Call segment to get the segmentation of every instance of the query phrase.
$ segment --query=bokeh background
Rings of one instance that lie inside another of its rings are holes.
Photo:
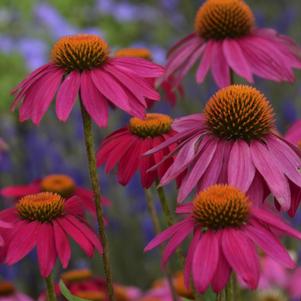
[[[82,128],[79,107],[74,110],[68,123],[60,123],[50,111],[37,128],[31,122],[19,123],[16,113],[11,113],[8,108],[11,102],[10,91],[27,73],[47,62],[51,45],[61,36],[78,33],[95,33],[106,39],[113,51],[123,47],[148,47],[153,53],[154,61],[164,64],[166,52],[174,42],[183,37],[193,30],[194,17],[197,9],[203,1],[191,0],[52,0],[46,1],[28,0],[0,0],[0,136],[9,144],[9,150],[0,160],[0,185],[24,184],[51,173],[65,173],[75,178],[78,184],[85,186],[89,185]],[[109,220],[108,231],[111,245],[114,279],[120,283],[147,288],[160,274],[157,253],[143,255],[143,246],[154,234],[151,222],[146,211],[144,194],[137,176],[126,188],[116,184],[114,176],[107,176],[100,170],[101,181],[104,194],[112,200],[112,207],[105,209]],[[252,0],[246,1],[252,8],[256,16],[258,27],[274,27],[281,33],[290,35],[301,45],[301,0]],[[275,107],[279,129],[282,133],[300,116],[301,90],[301,77],[299,71],[295,85],[271,83],[260,79],[255,85],[267,95]],[[169,113],[174,117],[200,111],[204,104],[217,88],[209,78],[202,86],[196,85],[192,74],[184,80],[185,97],[179,100],[175,108],[171,107],[163,100],[151,110]],[[35,262],[35,253],[30,258],[13,267],[0,266],[1,277],[16,282],[18,286],[33,295],[37,295],[42,287]],[[103,137],[112,131],[126,124],[129,117],[115,110],[111,114],[108,130],[95,128],[97,146]],[[91,264],[78,249],[70,267],[88,267],[98,272],[102,271],[100,258],[96,257]],[[168,195],[172,205],[176,190],[171,185],[168,189]],[[1,200],[0,206],[9,206],[9,200]],[[300,230],[300,218],[296,217],[294,223]]]

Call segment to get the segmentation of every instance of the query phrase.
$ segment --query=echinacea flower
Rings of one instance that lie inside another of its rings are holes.
[[[253,201],[262,202],[269,193],[273,194],[278,204],[285,211],[289,210],[289,215],[294,215],[300,202],[301,178],[300,170],[301,164],[301,154],[288,142],[279,136],[276,131],[273,109],[266,97],[253,87],[242,85],[232,85],[218,91],[207,103],[202,114],[196,114],[176,119],[173,123],[173,129],[179,133],[148,153],[153,155],[158,151],[164,150],[176,141],[179,146],[164,159],[175,155],[174,161],[160,181],[161,185],[165,185],[182,173],[186,173],[180,185],[178,196],[178,201],[183,201],[195,187],[200,190],[216,183],[228,183],[237,187],[250,195]]]
[[[178,84],[176,86],[176,81],[174,76],[170,75],[168,78],[164,79],[164,75],[156,80],[150,80],[151,84],[156,87],[161,88],[164,93],[164,98],[168,101],[171,106],[175,106],[177,100],[177,96],[184,97],[184,90],[182,85]],[[146,48],[123,48],[115,52],[115,57],[133,57],[142,58],[151,61],[153,60],[151,51]],[[150,107],[154,104],[154,101],[149,99],[148,103]]]
[[[0,281],[0,301],[32,301],[34,300],[25,294],[17,290],[13,284],[9,282],[5,281]]]
[[[0,196],[6,197],[19,198],[31,194],[35,194],[41,192],[51,192],[56,193],[60,195],[65,199],[69,198],[73,196],[78,196],[83,202],[84,207],[93,212],[95,212],[95,204],[93,198],[93,193],[89,190],[83,187],[78,186],[73,178],[67,175],[63,174],[51,174],[46,176],[27,185],[20,185],[8,186],[0,190]],[[103,197],[101,199],[102,203],[106,205],[110,204],[110,202],[107,198]]]
[[[82,201],[76,196],[72,197],[65,201],[59,194],[47,192],[39,193],[25,196],[18,201],[15,207],[4,210],[0,212],[0,218],[5,221],[13,224],[13,230],[6,234],[5,263],[9,265],[13,265],[21,260],[31,251],[36,247],[40,272],[43,277],[48,277],[52,271],[58,257],[64,269],[66,268],[70,260],[71,254],[71,250],[68,237],[70,236],[81,248],[88,256],[92,256],[95,250],[102,253],[103,249],[96,235],[84,220],[83,215]]]
[[[300,149],[301,149],[301,120],[297,120],[296,122],[292,124],[292,125],[287,131],[284,137],[285,137],[285,139],[296,146]]]
[[[288,225],[279,217],[267,210],[254,207],[248,196],[233,186],[219,184],[210,187],[200,192],[191,203],[179,207],[176,213],[187,215],[184,219],[163,231],[148,244],[144,251],[149,251],[167,241],[162,257],[162,264],[166,264],[170,257],[189,235],[193,235],[188,251],[185,264],[185,282],[188,287],[191,273],[196,288],[200,293],[204,293],[210,285],[215,292],[220,292],[226,285],[233,270],[251,290],[257,288],[260,274],[260,268],[257,247],[261,248],[266,254],[287,268],[292,268],[296,265],[276,236],[275,232],[301,239],[301,233],[295,230]]]
[[[58,40],[52,49],[50,62],[34,71],[13,90],[14,100],[12,107],[13,111],[20,103],[20,121],[31,120],[38,125],[52,101],[56,96],[56,114],[59,120],[63,121],[67,120],[78,96],[80,95],[83,106],[99,127],[107,127],[109,103],[132,115],[143,118],[147,107],[146,99],[159,100],[160,96],[149,83],[149,79],[160,77],[164,71],[160,66],[146,60],[138,58],[110,58],[108,44],[102,39],[96,35],[74,35],[64,37]]]
[[[179,84],[189,70],[200,60],[196,73],[196,82],[202,83],[210,69],[216,83],[220,87],[224,87],[230,85],[231,79],[230,71],[232,70],[252,84],[254,75],[270,80],[279,82],[284,81],[293,82],[295,79],[293,68],[301,69],[301,63],[300,50],[294,42],[289,37],[278,34],[275,30],[264,28],[256,28],[254,15],[248,5],[242,0],[207,0],[198,10],[195,20],[195,32],[181,40],[170,50],[165,74],[166,78],[173,74]]]
[[[166,154],[173,150],[174,145],[170,145],[168,149],[157,153],[153,156],[145,157],[142,155],[147,151],[159,145],[175,134],[171,127],[173,121],[169,116],[162,114],[151,113],[146,115],[146,119],[141,119],[134,117],[129,120],[129,125],[114,132],[103,140],[97,153],[97,166],[105,165],[105,172],[108,173],[116,166],[118,167],[117,175],[119,184],[125,185],[128,183],[137,170],[140,172],[141,181],[143,188],[149,188],[153,183],[161,178],[173,161],[172,159],[166,160],[157,171],[151,172],[147,172],[148,169],[161,161]]]

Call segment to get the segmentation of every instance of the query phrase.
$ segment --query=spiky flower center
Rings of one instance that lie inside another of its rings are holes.
[[[151,51],[146,48],[125,48],[123,49],[119,49],[119,50],[115,52],[115,56],[118,57],[127,57],[142,58],[148,60],[152,60],[152,55]]]
[[[205,107],[204,112],[208,128],[214,135],[224,139],[243,139],[247,141],[254,139],[259,139],[270,133],[275,126],[274,113],[272,108],[269,102],[263,94],[254,88],[246,85],[233,85],[218,91],[208,102]]]
[[[247,196],[239,190],[229,185],[214,185],[199,193],[197,197],[193,201],[193,215],[196,220],[202,224],[202,226],[214,230],[230,227],[240,227],[247,221],[249,214],[250,202]]]
[[[107,59],[109,55],[109,50],[108,45],[106,42],[96,35],[81,34],[77,35],[63,37],[56,42],[53,47],[51,52],[51,56],[52,60],[56,65],[69,71],[77,70],[80,71],[89,70],[93,68],[101,66]]]
[[[3,297],[10,296],[14,294],[15,292],[15,288],[11,283],[4,281],[2,282],[0,282],[0,296]]]
[[[100,291],[84,290],[82,291],[77,291],[75,294],[77,297],[88,300],[93,301],[104,301],[106,300],[106,296],[104,292]]]
[[[79,269],[77,270],[72,270],[65,272],[61,275],[62,280],[67,283],[72,283],[86,280],[92,278],[92,272],[88,269]]]
[[[154,113],[151,113],[146,115],[145,119],[141,119],[134,117],[130,119],[129,125],[129,129],[132,133],[136,135],[144,138],[148,137],[152,137],[159,136],[168,132],[171,130],[171,126],[173,121],[172,118],[167,115]]]
[[[76,187],[74,180],[70,177],[66,175],[58,174],[53,174],[47,176],[42,179],[41,184],[40,184],[43,191],[47,192],[51,192],[59,194],[63,197],[66,198],[70,197],[74,192]]]
[[[254,16],[248,5],[242,0],[207,0],[198,10],[195,20],[195,29],[198,35],[205,39],[213,39],[218,40],[228,38],[238,38],[247,35],[251,31],[255,24]]]
[[[59,194],[48,192],[43,192],[35,194],[25,196],[20,199],[16,205],[17,212],[21,218],[31,221],[38,221],[43,223],[46,222],[50,222],[55,219],[63,215],[64,211],[64,199]]]

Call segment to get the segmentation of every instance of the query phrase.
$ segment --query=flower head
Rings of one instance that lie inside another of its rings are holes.
[[[266,210],[254,207],[248,196],[235,187],[227,185],[213,185],[202,191],[196,196],[192,203],[178,207],[177,213],[186,215],[186,218],[162,232],[149,243],[145,249],[147,251],[151,250],[164,242],[168,241],[162,256],[162,264],[166,264],[170,257],[190,233],[193,235],[187,254],[185,266],[185,282],[188,287],[191,273],[196,288],[200,293],[204,293],[210,285],[215,292],[220,292],[226,285],[233,270],[249,288],[255,289],[258,284],[260,273],[259,260],[257,254],[257,247],[261,248],[267,255],[287,268],[293,268],[295,264],[274,233],[286,234],[301,240],[301,233],[288,226],[281,218]]]
[[[162,77],[155,80],[151,80],[154,87],[160,88],[164,93],[164,97],[173,107],[176,103],[178,96],[184,97],[184,90],[182,85],[176,83],[174,76],[170,76],[165,79]],[[152,61],[153,57],[152,53],[149,49],[145,48],[123,48],[115,52],[115,57],[127,57],[140,58]],[[147,101],[149,107],[152,107],[155,102],[149,98]]]
[[[97,166],[105,165],[105,172],[108,173],[116,166],[118,166],[118,180],[120,184],[125,185],[128,183],[136,171],[140,172],[142,187],[149,188],[154,182],[159,180],[172,163],[172,158],[167,158],[157,171],[148,173],[147,170],[152,166],[160,162],[163,159],[165,152],[160,152],[154,156],[147,157],[141,156],[147,151],[158,145],[174,135],[175,133],[171,128],[173,120],[168,116],[163,114],[149,113],[143,120],[135,117],[131,118],[127,127],[121,128],[105,138],[100,147],[97,154]],[[174,146],[172,144],[170,148],[172,150]]]
[[[107,127],[109,103],[132,115],[143,118],[147,107],[146,99],[159,100],[160,96],[150,84],[150,80],[160,77],[164,70],[158,65],[144,59],[127,57],[111,58],[109,54],[109,46],[104,40],[95,35],[84,34],[63,37],[56,42],[51,52],[51,61],[33,72],[12,91],[15,99],[12,105],[13,110],[20,104],[20,121],[31,119],[35,124],[39,124],[42,118],[48,109],[54,97],[56,97],[56,113],[59,120],[63,121],[67,120],[75,103],[76,99],[79,95],[85,109],[96,123],[101,127]]]
[[[6,234],[7,245],[5,249],[6,256],[5,263],[9,265],[15,264],[24,258],[36,246],[40,271],[43,277],[49,277],[58,257],[64,268],[66,268],[70,260],[71,252],[68,236],[72,237],[75,242],[79,245],[88,256],[92,256],[95,250],[102,252],[102,247],[97,237],[92,230],[83,219],[83,214],[82,201],[77,197],[73,197],[65,201],[59,194],[48,192],[36,193],[38,194],[26,195],[19,200],[14,208],[7,209],[0,212],[0,218],[6,222],[10,222],[13,226],[14,230]]]
[[[262,202],[271,192],[282,209],[288,211],[290,215],[294,215],[300,202],[301,184],[301,177],[300,173],[301,161],[300,152],[284,139],[277,135],[275,127],[274,112],[268,100],[256,89],[248,86],[238,85],[233,85],[218,91],[206,104],[203,114],[196,114],[174,120],[172,127],[177,134],[146,154],[153,155],[158,151],[167,151],[170,144],[178,143],[176,148],[168,155],[174,157],[174,161],[163,176],[160,183],[164,185],[175,179],[181,174],[185,174],[181,182],[177,201],[183,201],[196,187],[197,191],[217,183],[228,183],[235,186],[248,193],[252,200],[258,203]],[[149,170],[155,170],[159,164]]]
[[[196,79],[198,83],[202,83],[210,69],[216,83],[220,87],[224,87],[230,85],[231,78],[230,74],[231,70],[252,84],[254,75],[267,79],[279,82],[284,81],[291,82],[295,80],[293,69],[296,68],[301,69],[301,60],[300,51],[296,44],[289,38],[279,34],[274,30],[265,28],[261,29],[256,27],[254,16],[249,6],[242,0],[207,0],[199,9],[195,18],[195,31],[191,34],[178,42],[170,51],[166,68],[165,77],[174,75],[176,83],[180,83],[190,69],[200,60],[196,75]]]
[[[58,194],[62,197],[66,199],[74,196],[78,196],[83,202],[83,206],[93,213],[95,210],[95,204],[93,198],[93,193],[89,190],[85,188],[78,186],[73,178],[67,175],[63,174],[50,174],[40,179],[36,180],[31,183],[27,185],[10,186],[0,189],[0,196],[7,197],[20,198],[29,194],[35,194],[41,192],[49,192]],[[102,203],[107,206],[111,202],[106,198],[102,196]]]

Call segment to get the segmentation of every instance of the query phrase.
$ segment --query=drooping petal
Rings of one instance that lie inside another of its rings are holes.
[[[290,192],[288,183],[287,179],[284,175],[279,169],[279,166],[275,160],[271,156],[267,148],[263,143],[256,141],[252,141],[250,147],[253,161],[256,168],[265,180],[271,191],[283,209],[287,211],[290,206]]]
[[[56,112],[58,119],[62,121],[66,121],[68,118],[71,112],[77,97],[79,91],[81,79],[80,73],[76,71],[73,71],[64,79],[58,91],[56,99]]]
[[[8,186],[0,190],[0,194],[4,197],[21,197],[30,194],[34,194],[40,192],[41,189],[39,183],[32,183],[34,184],[15,186]]]
[[[52,271],[56,261],[56,252],[54,236],[52,225],[48,223],[42,223],[39,227],[37,238],[37,249],[38,261],[40,270],[42,277],[48,277]]]
[[[192,269],[194,283],[197,290],[201,293],[205,292],[210,284],[215,273],[219,259],[219,234],[209,231],[203,235],[199,241],[193,256]]]
[[[255,174],[255,167],[252,161],[251,153],[249,145],[245,141],[241,140],[236,140],[233,144],[230,154],[228,164],[228,178],[229,184],[233,185],[233,186],[238,188],[245,192],[248,190],[254,178]]]
[[[201,62],[197,70],[196,77],[197,84],[198,83],[202,83],[204,80],[211,66],[212,60],[212,49],[214,44],[213,43],[215,42],[209,41],[206,44],[206,48],[205,48]]]
[[[54,220],[53,225],[55,244],[56,250],[59,258],[62,264],[63,268],[67,267],[71,257],[71,250],[68,238],[60,224],[55,221]]]
[[[259,279],[259,262],[255,247],[251,241],[246,236],[243,231],[229,228],[230,229],[224,229],[222,235],[222,244],[223,252],[227,261],[241,279],[247,284],[249,288],[254,289],[257,287]]]
[[[80,90],[83,104],[88,113],[99,127],[106,127],[108,122],[108,105],[107,101],[94,85],[91,76],[91,72],[81,72],[81,85]]]

